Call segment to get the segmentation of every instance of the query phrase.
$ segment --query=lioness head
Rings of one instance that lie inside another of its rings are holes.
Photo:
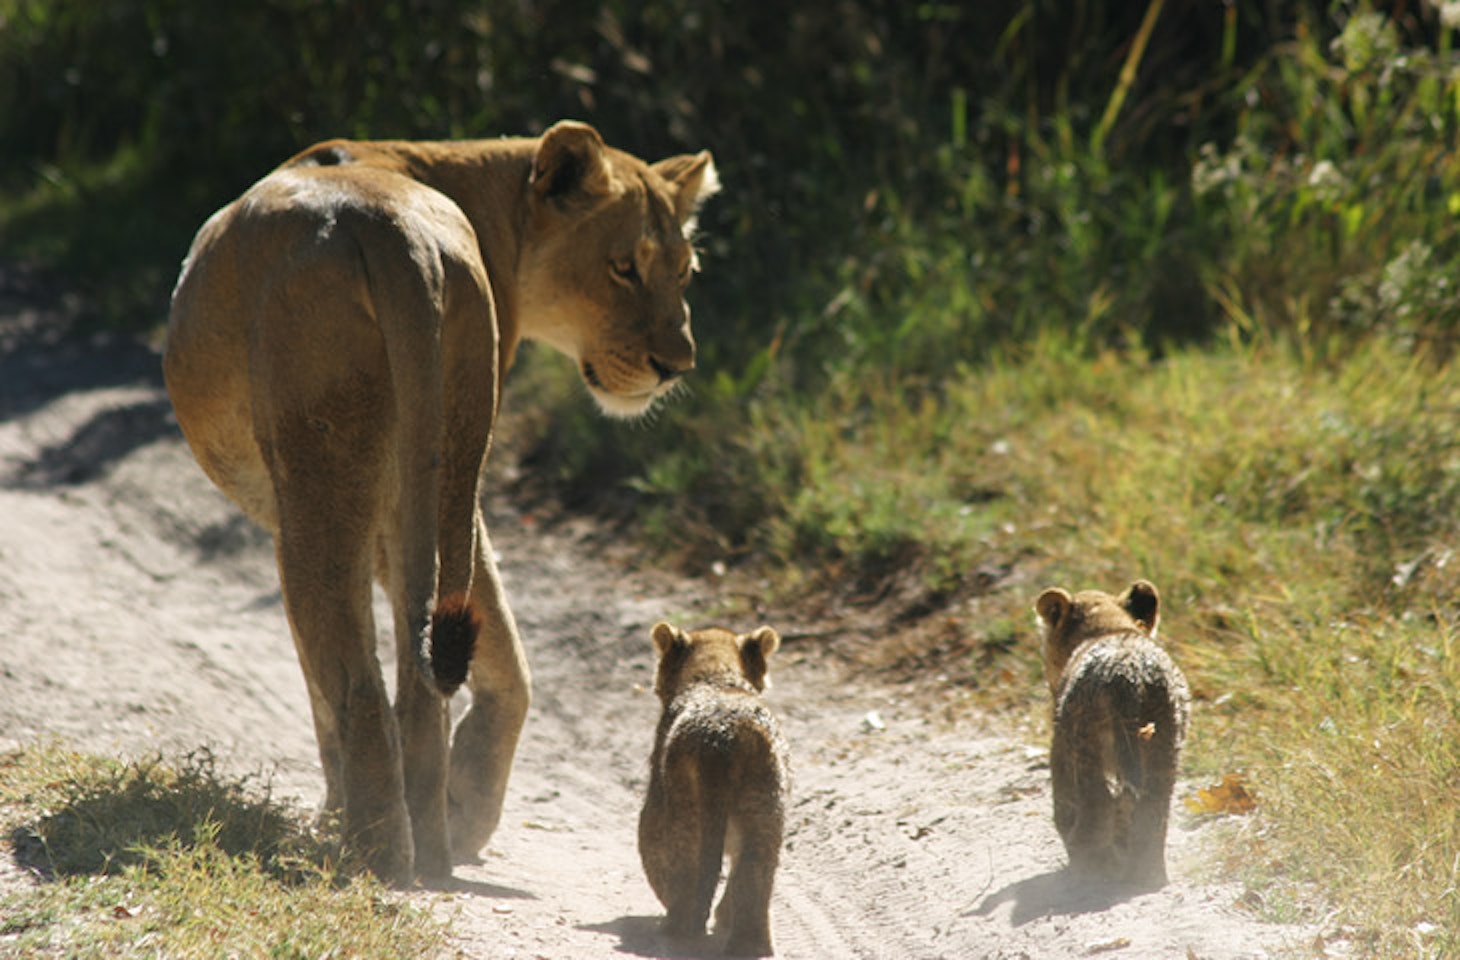
[[[1066,666],[1077,647],[1089,639],[1115,634],[1138,632],[1154,638],[1157,632],[1160,600],[1156,587],[1147,580],[1137,580],[1117,597],[1098,590],[1089,590],[1071,594],[1062,588],[1048,588],[1037,598],[1035,610],[1043,632],[1043,659],[1046,680],[1057,694]]]
[[[779,647],[780,637],[772,627],[762,626],[748,634],[739,634],[720,628],[687,631],[661,621],[653,627],[651,635],[659,657],[654,690],[666,705],[684,689],[697,683],[745,680],[757,691],[763,691],[767,683],[767,660]]]
[[[652,164],[607,146],[592,126],[563,120],[542,135],[533,160],[529,217],[519,273],[521,335],[546,342],[575,360],[581,376],[601,410],[610,416],[631,417],[645,413],[696,361],[685,290],[698,264],[691,242],[695,215],[700,203],[719,189],[716,171],[709,152],[678,156]]]

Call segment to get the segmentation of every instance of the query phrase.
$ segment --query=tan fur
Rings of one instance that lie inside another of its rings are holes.
[[[1188,723],[1190,698],[1184,675],[1156,640],[1160,598],[1153,584],[1139,579],[1118,597],[1098,591],[1069,592],[1055,587],[1041,593],[1035,608],[1043,629],[1043,660],[1055,707],[1051,763],[1055,821],[1072,867],[1151,889],[1166,884],[1165,845],[1170,803]]]
[[[649,783],[639,825],[639,851],[649,883],[667,910],[665,930],[676,937],[703,936],[724,856],[730,856],[730,868],[725,892],[715,912],[716,933],[726,933],[726,953],[739,956],[767,956],[773,952],[769,918],[769,903],[781,846],[790,779],[788,751],[775,718],[758,695],[765,687],[766,660],[779,647],[779,636],[768,626],[743,636],[718,628],[687,632],[660,622],[651,633],[659,656],[655,687],[663,706],[650,763]]]
[[[330,807],[342,811],[348,838],[381,876],[394,880],[449,874],[452,859],[474,858],[497,824],[507,777],[529,699],[529,675],[478,505],[479,486],[505,373],[522,338],[545,340],[575,359],[595,401],[612,416],[641,414],[695,363],[684,292],[695,259],[688,235],[697,204],[717,188],[708,152],[650,164],[606,146],[591,126],[563,121],[539,138],[460,142],[334,141],[314,146],[282,165],[212,217],[197,234],[174,291],[164,373],[181,429],[208,477],[274,536],[284,601],[312,703]],[[399,699],[389,705],[375,651],[370,581],[377,578],[392,599],[398,645]],[[451,742],[446,697],[464,681],[474,700]]]

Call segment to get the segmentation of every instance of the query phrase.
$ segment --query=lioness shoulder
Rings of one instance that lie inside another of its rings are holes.
[[[769,902],[780,853],[790,781],[789,753],[776,719],[760,696],[766,684],[767,660],[779,647],[779,635],[765,625],[746,635],[716,628],[688,632],[661,622],[651,632],[658,655],[655,689],[663,706],[650,763],[649,783],[639,825],[639,852],[649,883],[667,910],[665,930],[673,936],[702,936],[725,855],[731,859],[726,889],[715,912],[716,934],[726,934],[726,953],[759,957],[773,953],[769,919]]]
[[[1052,783],[1055,821],[1072,867],[1151,888],[1166,883],[1165,846],[1170,803],[1188,723],[1190,698],[1184,675],[1156,640],[1160,601],[1154,584],[1138,579],[1117,597],[1094,589],[1072,594],[1062,588],[1049,588],[1037,598],[1036,611],[1043,630],[1043,663],[1053,698]]]

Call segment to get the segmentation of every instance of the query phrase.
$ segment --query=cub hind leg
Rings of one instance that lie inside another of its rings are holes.
[[[1143,776],[1142,788],[1133,806],[1129,828],[1129,842],[1125,875],[1126,880],[1144,889],[1158,889],[1168,882],[1165,852],[1171,799],[1174,791],[1177,768],[1177,750],[1174,740],[1172,717],[1158,722],[1153,738],[1141,745],[1140,753]]]
[[[1055,822],[1065,847],[1070,866],[1077,871],[1109,871],[1117,855],[1114,847],[1116,804],[1107,783],[1109,729],[1103,710],[1068,710],[1057,717],[1051,750],[1051,767]]]
[[[727,930],[726,953],[731,956],[770,956],[774,953],[770,928],[769,911],[775,874],[778,867],[783,834],[783,823],[780,814],[767,811],[755,816],[734,818],[727,843],[731,866],[725,892],[715,912],[716,930]]]
[[[639,852],[646,877],[659,900],[667,908],[663,931],[675,938],[699,937],[704,934],[719,873],[720,847],[716,846],[712,855],[706,848],[705,826],[707,815],[703,785],[692,760],[671,750],[657,778],[651,775],[650,791],[639,820]],[[712,859],[713,866],[706,891],[707,861]]]

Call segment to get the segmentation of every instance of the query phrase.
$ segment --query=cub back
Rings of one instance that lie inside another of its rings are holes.
[[[651,633],[659,657],[654,687],[663,707],[650,760],[649,782],[639,824],[639,852],[649,883],[666,909],[665,932],[677,937],[703,936],[725,856],[730,858],[729,877],[715,919],[716,934],[725,933],[727,954],[763,956],[773,952],[769,922],[769,900],[780,853],[790,781],[788,750],[773,714],[758,695],[766,688],[767,658],[779,648],[779,635],[767,626],[744,635],[718,628],[688,632],[662,622]]]

